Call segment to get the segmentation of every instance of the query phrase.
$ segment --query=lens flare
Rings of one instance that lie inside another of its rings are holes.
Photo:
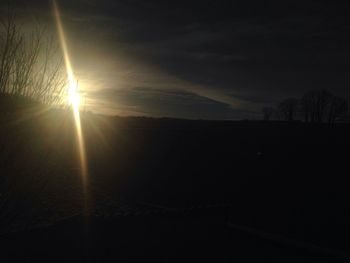
[[[71,107],[75,108],[74,107],[79,109],[80,105],[80,100],[81,102],[80,96],[78,90],[78,85],[75,83],[69,83],[68,96],[68,103]]]
[[[85,147],[82,129],[80,114],[79,110],[80,98],[78,91],[78,87],[77,82],[74,76],[73,70],[69,54],[68,49],[67,43],[65,35],[58,5],[56,0],[52,0],[53,11],[55,19],[61,46],[64,58],[68,83],[68,103],[71,107],[75,123],[76,136],[77,140],[77,147],[80,164],[82,180],[84,191],[85,196],[85,200],[87,200],[88,173]]]

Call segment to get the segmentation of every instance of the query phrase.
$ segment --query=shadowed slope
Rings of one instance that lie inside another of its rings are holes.
[[[164,248],[161,243],[169,238],[173,248],[167,252],[175,254],[176,247],[186,240],[189,246],[196,240],[194,226],[203,219],[184,218],[174,225],[183,226],[181,237],[174,233],[163,239],[151,234],[173,229],[173,225],[161,216],[155,215],[147,224],[140,220],[125,219],[123,224],[115,216],[125,203],[131,207],[141,203],[146,203],[179,209],[201,204],[231,204],[228,214],[231,223],[301,242],[313,244],[320,247],[349,252],[350,246],[347,238],[350,233],[347,211],[349,195],[347,174],[341,172],[347,165],[350,126],[344,125],[332,128],[321,125],[307,125],[300,123],[274,122],[252,122],[190,121],[186,120],[109,117],[82,113],[82,125],[86,142],[90,179],[90,202],[91,228],[98,237],[91,241],[96,250],[96,258],[106,249],[115,250],[114,244],[124,243],[129,233],[123,228],[135,231],[123,253],[128,258],[126,251],[132,251],[135,240],[144,240],[137,246],[150,256],[156,251],[146,249],[143,244],[159,243],[159,249]],[[47,247],[48,251],[57,251],[54,245],[61,243],[61,238],[70,239],[79,228],[79,222],[64,221],[56,228],[55,224],[65,218],[82,213],[84,199],[80,178],[79,165],[76,154],[73,119],[70,111],[50,110],[39,114],[25,113],[21,122],[12,114],[1,126],[0,136],[1,140],[1,229],[3,233],[48,225],[54,226],[42,232],[19,233],[13,244],[23,237],[26,241],[33,240],[46,247],[44,240],[53,238],[52,247]],[[284,252],[266,242],[235,233],[229,238],[231,231],[225,226],[214,228],[207,240],[199,236],[199,250],[204,239],[208,241],[205,246],[208,250],[213,239],[221,240],[226,252],[216,245],[215,255],[221,253],[231,260],[232,243],[237,251],[251,251],[253,246],[266,249],[276,256],[278,250],[287,260],[292,252]],[[74,249],[74,243],[68,243],[66,249]],[[200,232],[209,227],[203,225]],[[146,236],[143,231],[150,231]],[[185,251],[179,248],[180,254]]]

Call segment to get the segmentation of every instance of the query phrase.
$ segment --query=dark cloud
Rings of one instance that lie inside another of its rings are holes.
[[[242,114],[246,111],[257,111],[265,105],[274,103],[285,97],[299,96],[308,89],[325,88],[350,99],[348,71],[350,71],[350,37],[349,33],[350,26],[348,1],[255,1],[251,0],[239,1],[200,1],[124,0],[62,0],[59,1],[65,16],[65,23],[74,52],[75,64],[84,67],[89,56],[94,55],[96,67],[104,71],[94,74],[104,76],[104,86],[99,85],[99,89],[115,90],[113,97],[119,106],[124,102],[133,103],[137,101],[140,112],[148,113],[152,112],[183,116],[209,116],[209,112],[225,118],[231,114]],[[49,14],[48,1],[27,1],[15,0],[11,2],[24,10],[39,10],[44,14]],[[124,70],[134,76],[129,86],[133,87],[146,85],[158,88],[142,91],[135,88],[122,90],[130,79],[123,80],[120,72]],[[219,100],[220,97],[230,97],[234,100],[243,101],[240,105]],[[169,92],[169,85],[175,78],[177,85],[175,93]],[[106,67],[106,56],[120,64]],[[173,107],[160,104],[165,97],[168,105],[178,105]],[[216,103],[212,104],[201,101],[204,97]],[[161,93],[161,86],[166,87],[166,94]],[[188,95],[181,96],[180,90]],[[92,75],[86,72],[86,78]],[[193,84],[197,89],[190,89]],[[196,92],[202,89],[207,92]],[[152,99],[147,98],[148,92]]]

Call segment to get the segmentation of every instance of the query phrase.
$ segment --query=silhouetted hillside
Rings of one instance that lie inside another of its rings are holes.
[[[89,171],[88,201],[89,213],[94,223],[97,215],[118,225],[118,218],[129,215],[116,212],[124,204],[131,208],[141,204],[183,209],[205,205],[226,205],[230,207],[225,213],[231,223],[275,234],[301,242],[305,242],[334,250],[349,251],[350,245],[347,237],[350,233],[348,209],[349,192],[348,187],[349,180],[347,170],[350,126],[345,124],[332,127],[323,124],[313,125],[297,122],[219,121],[193,121],[189,120],[111,117],[82,113],[82,126],[85,138]],[[12,119],[12,115],[1,123],[0,137],[1,189],[0,206],[1,233],[5,233],[55,224],[65,218],[83,213],[85,199],[76,149],[74,122],[70,111],[58,110],[22,111],[22,119]],[[228,246],[235,236],[229,238],[227,232],[220,227],[218,238]],[[190,214],[184,212],[179,224],[191,229],[186,220],[198,220]],[[145,242],[150,242],[151,234],[142,237]],[[35,232],[25,240],[35,237]],[[108,235],[108,242],[115,238]],[[67,229],[74,226],[69,223]]]

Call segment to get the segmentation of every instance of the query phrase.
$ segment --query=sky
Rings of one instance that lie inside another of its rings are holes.
[[[282,100],[289,97],[301,97],[303,93],[311,89],[326,89],[337,95],[350,99],[350,26],[348,1],[288,1],[234,1],[212,1],[114,0],[58,0],[67,37],[71,58],[81,93],[86,97],[86,108],[95,112],[114,115],[188,118],[193,119],[259,119],[264,106],[275,106]],[[49,0],[12,0],[10,4],[14,6],[29,25],[34,18],[43,21],[54,31]]]

